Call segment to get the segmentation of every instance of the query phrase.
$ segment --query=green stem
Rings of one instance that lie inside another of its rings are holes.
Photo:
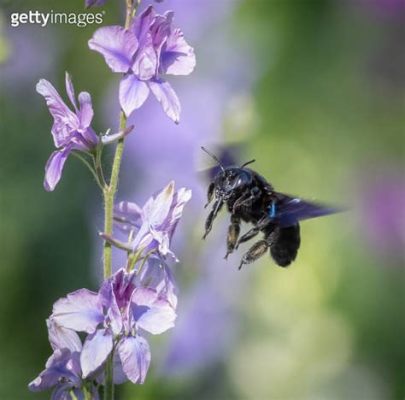
[[[142,261],[140,265],[137,270],[136,274],[139,275],[141,272],[145,264],[148,259],[155,251],[155,249],[154,249],[150,251],[141,259]]]
[[[101,144],[96,150],[96,154],[92,154],[94,168],[99,180],[103,187],[104,188],[107,186],[103,170],[101,157],[102,155],[103,147]]]
[[[106,374],[104,390],[104,400],[113,400],[114,398],[114,393],[113,372],[113,357],[114,349],[107,360],[105,374]]]
[[[125,136],[118,140],[115,151],[109,184],[105,186],[103,191],[104,199],[104,233],[109,236],[112,236],[113,232],[113,214],[114,200],[118,185],[119,174],[124,147]],[[113,350],[106,363],[106,372],[104,392],[104,400],[114,400],[113,366],[113,355],[114,351]],[[104,266],[103,264],[104,279],[108,279],[112,274],[112,244],[104,240],[103,259]],[[135,14],[139,0],[134,5],[134,0],[126,0],[126,13],[125,28],[128,29]],[[119,126],[119,130],[122,131],[126,130],[127,119],[123,111],[120,112]]]
[[[85,386],[83,391],[84,395],[84,400],[91,400],[91,394],[87,388]],[[77,397],[74,398],[77,400]]]
[[[120,168],[124,146],[124,137],[118,140],[115,152],[112,169],[110,183],[104,190],[104,231],[107,235],[112,236],[113,230],[113,212],[114,200],[117,189]],[[106,241],[104,243],[104,280],[111,276],[112,272],[112,244]],[[126,119],[125,115],[121,110],[120,117],[120,130],[124,130],[126,126]]]
[[[139,250],[135,253],[131,255],[128,256],[127,267],[127,271],[130,272],[131,272],[135,265],[139,260],[143,250]]]
[[[128,29],[130,26],[131,22],[134,17],[138,7],[140,3],[140,0],[126,0],[126,12],[125,29]]]

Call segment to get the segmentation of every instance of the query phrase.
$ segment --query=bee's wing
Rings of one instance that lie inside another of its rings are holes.
[[[295,225],[298,221],[327,215],[339,212],[343,210],[336,207],[332,207],[313,202],[306,201],[300,198],[287,195],[280,193],[276,193],[275,209],[273,209],[274,217],[279,223],[283,227]]]
[[[198,178],[206,180],[208,179],[208,180],[212,181],[221,170],[222,169],[218,166],[213,166],[215,167],[212,167],[200,170],[196,172]]]

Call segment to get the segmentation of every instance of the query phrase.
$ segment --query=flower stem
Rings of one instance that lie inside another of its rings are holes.
[[[111,173],[111,177],[108,185],[106,185],[103,191],[104,199],[104,233],[109,236],[112,236],[113,230],[113,214],[114,200],[118,185],[119,174],[124,147],[125,135],[119,139],[116,148]],[[113,366],[113,352],[112,352],[106,363],[106,371],[104,393],[104,400],[114,400]],[[110,242],[104,240],[103,259],[104,264],[103,269],[104,279],[109,278],[112,274],[112,246]],[[134,7],[134,0],[126,0],[126,13],[125,28],[129,29],[133,17],[134,17],[139,0],[135,0],[136,2]],[[119,130],[123,132],[126,128],[127,120],[125,113],[121,110],[119,121]]]
[[[114,398],[114,393],[113,372],[113,351],[112,351],[107,361],[106,365],[106,369],[105,373],[106,375],[104,391],[104,400],[113,400]]]
[[[98,146],[100,147],[96,149],[96,154],[92,154],[94,168],[100,182],[103,188],[107,186],[104,175],[101,158],[103,150],[103,146]]]
[[[83,392],[84,396],[84,400],[91,400],[91,394],[87,388],[85,386]],[[77,397],[76,396],[72,399],[77,400]]]
[[[113,212],[114,200],[117,189],[120,167],[123,153],[125,136],[118,140],[115,152],[109,185],[103,190],[104,196],[104,233],[107,235],[112,236],[113,230]],[[106,279],[112,275],[112,247],[111,242],[105,241],[103,254],[104,264],[104,279]],[[121,110],[120,117],[120,130],[124,130],[126,127],[126,122],[127,120],[125,115]]]

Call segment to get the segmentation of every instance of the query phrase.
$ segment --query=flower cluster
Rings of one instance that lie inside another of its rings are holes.
[[[169,247],[174,231],[181,216],[185,205],[191,199],[191,191],[184,188],[175,191],[174,182],[170,182],[164,189],[157,193],[148,200],[142,208],[135,203],[125,201],[118,203],[115,208],[114,219],[118,227],[128,234],[129,242],[118,247],[124,248],[129,251],[140,251],[147,254],[154,253],[160,255],[163,259],[168,255],[177,261],[176,257]]]
[[[52,84],[43,78],[36,85],[37,92],[44,97],[54,122],[51,131],[56,149],[46,163],[44,185],[46,191],[53,191],[60,180],[66,160],[71,153],[79,158],[92,173],[103,194],[105,213],[105,231],[100,234],[104,241],[104,280],[97,292],[86,289],[79,289],[56,301],[47,323],[49,339],[53,352],[41,374],[28,385],[31,391],[53,389],[52,400],[99,399],[99,386],[104,385],[104,399],[113,399],[113,386],[127,381],[140,384],[144,382],[151,360],[151,352],[145,334],[160,334],[173,327],[176,318],[177,292],[173,274],[167,262],[168,256],[178,261],[170,247],[171,240],[186,204],[191,197],[191,191],[182,187],[177,192],[173,181],[154,195],[141,207],[132,202],[124,201],[114,205],[114,201],[125,136],[133,129],[126,126],[126,116],[142,105],[151,90],[162,105],[165,112],[175,123],[179,121],[180,103],[170,84],[162,79],[162,74],[188,75],[196,65],[193,49],[186,43],[180,30],[172,27],[173,12],[168,12],[163,16],[155,13],[153,7],[149,7],[138,17],[134,17],[139,1],[126,1],[127,13],[126,28],[115,26],[100,28],[89,42],[90,48],[101,53],[112,70],[123,74],[119,98],[122,110],[120,117],[120,131],[113,134],[98,135],[92,127],[94,113],[90,93],[80,92],[77,102],[71,77],[66,72],[65,85],[71,107],[67,106]],[[106,179],[102,157],[104,145],[116,144],[110,179]],[[127,263],[112,275],[112,245],[127,252]],[[126,243],[118,240],[113,234],[113,226],[127,235]],[[103,5],[105,0],[86,0],[86,7]]]
[[[147,342],[141,332],[148,332],[152,334],[160,334],[173,326],[176,316],[175,311],[168,301],[153,288],[148,288],[137,285],[135,272],[128,273],[125,269],[121,269],[110,278],[104,282],[98,293],[83,289],[77,291],[70,294],[65,298],[58,300],[54,305],[51,318],[58,326],[75,331],[88,333],[79,358],[84,379],[100,370],[107,358],[112,352],[114,348],[117,355],[116,370],[116,380],[121,382],[127,378],[134,383],[143,383],[150,363],[150,350]]]
[[[50,112],[54,119],[54,123],[51,131],[55,145],[58,149],[50,157],[45,168],[46,172],[45,176],[44,185],[46,190],[52,191],[60,180],[64,164],[68,156],[73,150],[77,150],[86,152],[91,151],[97,146],[99,139],[91,126],[93,115],[92,103],[90,94],[86,92],[81,92],[78,97],[79,103],[79,108],[77,105],[73,85],[70,76],[66,72],[66,91],[70,101],[75,111],[73,111],[67,106],[51,83],[44,79],[41,79],[36,86],[37,92],[42,95],[45,99]]]
[[[29,386],[31,390],[38,391],[54,387],[54,399],[63,399],[71,393],[81,395],[86,390],[90,393],[95,390],[95,384],[103,381],[106,362],[109,356],[114,358],[113,380],[116,385],[129,380],[134,383],[144,383],[151,359],[150,348],[144,336],[145,331],[155,335],[164,332],[174,326],[176,315],[177,297],[174,279],[170,268],[165,261],[166,255],[174,255],[169,247],[171,239],[182,213],[184,206],[191,197],[191,192],[183,187],[175,192],[174,183],[170,182],[166,187],[149,199],[142,208],[131,202],[122,202],[116,205],[115,219],[120,228],[135,239],[127,245],[128,261],[139,265],[137,269],[129,262],[127,269],[122,268],[104,282],[97,293],[86,289],[79,289],[54,303],[52,314],[48,320],[49,338],[54,352],[46,364],[46,368]],[[77,333],[87,334],[82,345]]]
[[[54,352],[46,363],[46,369],[34,380],[29,385],[30,390],[35,391],[40,391],[53,388],[52,399],[57,400],[73,400],[74,398],[81,399],[85,398],[86,394],[91,394],[91,398],[96,400],[99,399],[95,384],[89,381],[86,385],[83,379],[83,375],[80,362],[80,358],[83,346],[77,333],[72,330],[67,329],[57,325],[52,319],[47,319],[49,339]]]
[[[117,26],[103,27],[97,30],[89,42],[89,48],[102,54],[107,64],[113,72],[124,74],[120,84],[119,93],[120,104],[127,117],[136,109],[142,106],[151,92],[161,104],[166,114],[177,123],[179,122],[181,106],[178,97],[169,83],[162,78],[163,74],[180,75],[189,75],[193,70],[196,63],[193,48],[187,44],[180,29],[172,28],[173,12],[168,12],[164,15],[158,15],[150,5],[140,16],[135,18],[128,29]]]
[[[45,166],[45,173],[44,186],[47,191],[53,191],[61,178],[64,165],[67,158],[72,152],[77,151],[89,154],[97,154],[100,145],[106,145],[114,142],[127,134],[133,128],[113,134],[106,135],[99,137],[95,132],[91,126],[94,113],[90,94],[87,92],[81,92],[78,97],[79,103],[79,107],[77,106],[73,84],[70,75],[66,72],[65,77],[66,91],[74,110],[74,112],[66,105],[54,87],[49,81],[42,79],[37,83],[36,88],[37,92],[43,96],[49,109],[54,121],[51,131],[55,146],[58,149],[52,153]]]

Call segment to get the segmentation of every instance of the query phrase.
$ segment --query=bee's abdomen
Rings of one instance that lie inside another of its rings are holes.
[[[276,227],[272,233],[272,243],[270,247],[270,253],[275,262],[281,267],[285,267],[291,264],[295,259],[297,255],[298,250],[300,246],[300,228],[298,222],[296,225],[285,227]]]

